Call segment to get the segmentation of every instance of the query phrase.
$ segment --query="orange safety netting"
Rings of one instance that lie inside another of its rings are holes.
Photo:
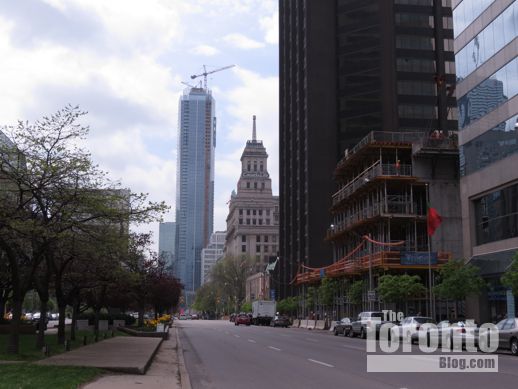
[[[406,241],[390,242],[382,242],[374,240],[369,235],[364,235],[362,238],[362,242],[349,253],[338,261],[330,265],[318,268],[311,267],[301,264],[299,268],[309,271],[301,272],[299,269],[290,284],[296,283],[298,284],[319,281],[321,272],[323,269],[329,276],[338,276],[347,273],[353,273],[356,269],[357,265],[355,261],[350,261],[349,259],[362,248],[367,241],[375,245],[391,247],[403,245]]]

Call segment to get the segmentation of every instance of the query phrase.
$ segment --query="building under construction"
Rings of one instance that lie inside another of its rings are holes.
[[[458,168],[460,162],[456,134],[446,135],[439,131],[429,132],[371,132],[352,149],[347,151],[335,169],[335,177],[339,190],[333,195],[331,212],[333,216],[333,222],[329,228],[327,238],[333,249],[333,264],[323,268],[310,268],[302,266],[293,282],[303,288],[301,295],[306,295],[305,289],[312,284],[318,284],[323,276],[344,279],[344,291],[335,297],[335,315],[351,316],[361,310],[376,309],[389,309],[393,307],[380,301],[375,292],[379,277],[384,274],[418,274],[428,291],[433,283],[433,271],[450,258],[460,258],[462,254],[461,223]],[[439,317],[447,315],[445,304],[438,304],[428,295],[417,296],[409,302],[407,314],[420,312]],[[364,279],[364,292],[361,304],[354,304],[348,299],[346,286],[349,281]],[[427,232],[427,205],[436,209],[443,219],[440,227],[431,238]]]

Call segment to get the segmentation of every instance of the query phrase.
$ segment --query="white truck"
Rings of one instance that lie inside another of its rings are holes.
[[[252,324],[257,325],[270,325],[271,320],[275,317],[276,311],[276,302],[274,301],[259,300],[252,303]]]

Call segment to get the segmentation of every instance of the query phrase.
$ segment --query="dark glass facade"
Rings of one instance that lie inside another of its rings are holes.
[[[518,184],[499,190],[495,191],[479,199],[474,202],[475,207],[476,237],[477,245],[511,238],[518,237]]]
[[[331,198],[336,189],[333,183],[333,172],[344,151],[353,147],[371,131],[422,131],[428,129],[457,130],[456,99],[447,95],[446,86],[455,84],[455,75],[451,2],[447,0],[324,0],[320,1],[298,0],[281,0],[279,4],[280,52],[280,243],[281,273],[285,284],[289,285],[299,265],[320,266],[333,262],[331,249],[324,239],[332,219],[327,211],[331,206]],[[436,84],[437,76],[441,78],[441,85]]]
[[[486,132],[466,143],[460,147],[461,159],[460,171],[462,176],[468,175],[518,152],[518,129],[517,125],[518,115],[514,116],[492,128]]]

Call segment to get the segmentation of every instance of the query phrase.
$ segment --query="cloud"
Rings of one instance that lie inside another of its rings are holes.
[[[278,23],[279,19],[279,14],[277,10],[270,16],[260,18],[259,22],[260,26],[263,31],[265,35],[265,41],[270,44],[279,44],[279,27]]]
[[[234,33],[223,36],[223,40],[232,46],[241,49],[245,49],[245,50],[261,48],[265,46],[264,43],[249,38],[244,35],[237,33]]]
[[[190,52],[197,55],[208,56],[213,56],[219,53],[220,52],[217,48],[207,45],[202,45],[195,46]]]

